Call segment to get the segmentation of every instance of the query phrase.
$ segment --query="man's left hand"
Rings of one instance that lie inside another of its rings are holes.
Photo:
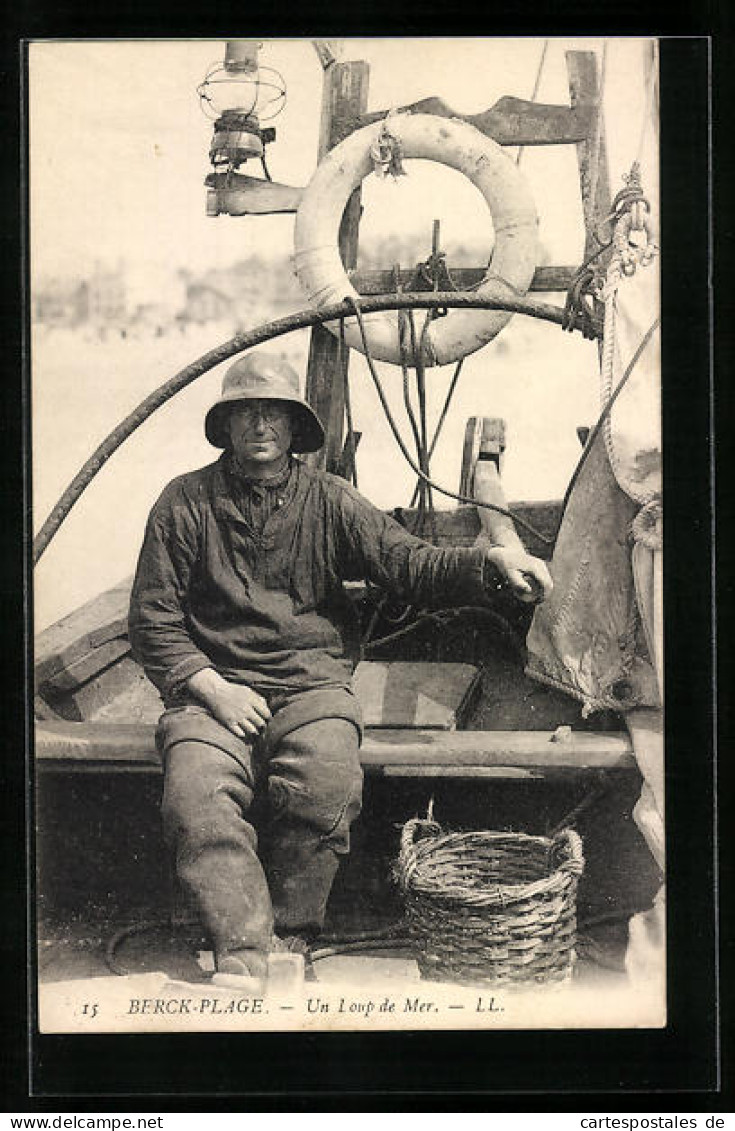
[[[546,565],[543,561],[529,554],[521,547],[510,547],[497,546],[486,549],[487,559],[492,563],[520,600],[529,603],[542,602],[553,590],[553,581]]]

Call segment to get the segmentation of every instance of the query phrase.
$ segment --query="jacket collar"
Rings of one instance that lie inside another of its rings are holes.
[[[250,528],[236,502],[237,492],[234,473],[229,466],[229,458],[226,452],[213,464],[213,474],[211,483],[212,503],[213,509],[217,517],[229,522],[233,522]],[[309,479],[308,468],[299,460],[292,456],[285,485],[283,506],[275,513],[280,516],[297,496],[302,496],[307,487]],[[239,487],[247,489],[247,481],[239,480]]]
[[[260,480],[249,478],[243,475],[231,453],[225,453],[223,460],[224,477],[229,482],[231,490],[247,492],[255,488],[265,490],[283,488],[288,485],[293,476],[294,464],[294,458],[290,456],[284,468],[276,475]]]

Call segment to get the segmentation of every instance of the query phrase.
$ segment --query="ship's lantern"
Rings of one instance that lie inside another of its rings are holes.
[[[274,119],[285,106],[287,92],[284,78],[273,68],[259,65],[258,58],[259,45],[256,40],[227,41],[224,60],[214,63],[208,70],[197,90],[202,110],[214,123],[214,131],[209,156],[215,171],[232,171],[252,157],[263,159],[265,144],[275,139],[275,130],[271,128],[262,129],[263,123]]]

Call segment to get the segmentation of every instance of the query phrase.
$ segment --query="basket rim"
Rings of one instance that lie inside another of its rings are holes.
[[[552,838],[523,833],[474,830],[463,832],[445,832],[435,821],[416,818],[404,824],[396,870],[398,880],[405,893],[428,900],[435,904],[450,905],[454,907],[497,908],[508,912],[510,904],[545,896],[563,895],[574,891],[584,868],[581,837],[573,830],[565,827]],[[443,849],[456,849],[504,841],[510,844],[533,846],[544,851],[551,865],[555,853],[563,854],[552,870],[540,878],[510,883],[494,882],[483,888],[463,884],[456,871],[443,891],[440,881],[421,876],[421,866],[430,856]],[[417,840],[415,835],[422,827],[428,834]]]

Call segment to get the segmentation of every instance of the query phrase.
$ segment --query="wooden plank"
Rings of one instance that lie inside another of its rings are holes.
[[[349,438],[346,434],[342,451],[338,465],[336,469],[336,473],[345,479],[352,481],[355,468],[355,459],[357,450],[363,433],[353,428],[352,436],[353,440],[352,444],[349,443]]]
[[[367,731],[361,751],[361,762],[366,768],[387,766],[436,767],[501,767],[544,771],[631,768],[634,764],[631,742],[627,732],[598,732],[572,731],[564,741],[554,741],[554,731],[462,731],[446,732],[427,729],[386,729]],[[70,723],[52,720],[38,723],[36,727],[36,759],[40,766],[68,763],[95,763],[102,768],[127,763],[152,767],[160,766],[154,740],[155,727],[138,724]]]
[[[502,97],[489,109],[475,115],[463,115],[454,110],[441,98],[433,96],[398,108],[400,112],[422,113],[465,121],[499,144],[506,146],[523,146],[577,143],[585,138],[589,131],[590,107],[585,103],[569,106],[538,103],[509,96]],[[384,119],[388,111],[382,110],[368,114],[363,114],[354,122],[353,129]]]
[[[313,40],[312,42],[320,62],[322,66],[325,70],[336,62],[340,56],[342,49],[340,40]]]
[[[50,693],[58,694],[75,690],[130,653],[130,645],[126,636],[112,640],[104,646],[96,648],[87,647],[84,653],[74,659],[63,662],[63,665],[49,674],[45,673],[43,668],[37,671],[37,684],[39,692],[43,695]]]
[[[492,462],[498,474],[502,469],[503,455],[506,445],[506,426],[503,418],[473,416],[469,418],[466,425],[458,493],[466,497],[482,498],[476,494],[474,484],[478,460]],[[497,488],[493,497],[484,497],[483,500],[507,508],[507,502],[502,492],[498,475]]]
[[[35,723],[35,751],[37,761],[118,762],[160,763],[155,749],[155,727],[148,724],[98,723],[46,720]]]
[[[553,540],[559,525],[560,503],[554,502],[524,503],[508,502],[508,509],[531,524],[542,535],[552,542],[547,542],[521,527],[516,528],[522,543],[529,552],[547,561],[553,555]],[[436,533],[435,543],[440,546],[472,546],[481,529],[477,508],[468,504],[454,510],[436,511],[433,520]],[[415,529],[418,511],[410,508],[396,508],[393,513],[409,529]]]
[[[479,671],[474,665],[463,663],[400,661],[361,661],[356,668],[353,681],[354,692],[361,705],[365,727],[407,728],[428,728],[453,731],[466,715],[467,705],[479,687]]]
[[[127,617],[132,581],[130,577],[81,606],[57,622],[44,629],[36,638],[34,652],[36,667],[49,663],[49,671],[53,666],[55,657],[60,656],[68,649],[83,649],[79,642],[93,633],[96,641],[102,641],[107,628],[111,629]]]
[[[204,183],[217,193],[217,213],[238,216],[254,214],[259,215],[296,212],[304,192],[303,188],[232,172],[209,174]]]
[[[380,767],[374,767],[375,772],[380,772],[381,776],[393,778],[442,778],[475,779],[527,780],[543,780],[546,775],[540,770],[510,766],[457,766],[435,765],[391,765]]]
[[[506,766],[545,769],[593,769],[618,768],[633,765],[632,746],[627,732],[571,732],[566,742],[553,741],[553,731],[457,731],[449,733],[427,730],[377,730],[367,733],[360,753],[363,765]]]
[[[151,757],[146,759],[136,760],[118,760],[108,759],[97,761],[90,761],[70,759],[46,760],[39,761],[37,765],[44,775],[51,773],[62,774],[79,774],[89,776],[107,774],[160,776],[162,772],[162,763],[157,759]]]
[[[395,291],[396,277],[395,270],[372,269],[348,271],[350,280],[357,291],[363,295],[375,295],[390,294]],[[571,266],[546,265],[538,267],[528,290],[538,292],[567,292],[577,269]],[[481,282],[487,271],[487,267],[473,267],[471,268],[450,268],[452,280],[458,290],[466,290],[476,286]],[[398,284],[403,289],[409,289],[415,292],[429,291],[433,289],[429,282],[421,278],[416,278],[416,269],[400,269],[398,276]]]
[[[347,137],[355,128],[355,124],[366,111],[369,79],[369,65],[365,60],[355,61],[335,61],[325,72],[325,81],[323,93],[318,150],[319,160],[332,148]]]
[[[327,440],[322,450],[307,456],[308,464],[335,472],[339,469],[344,439],[344,392],[339,354],[340,346],[338,339],[321,325],[316,325],[311,332],[305,396],[326,427]],[[319,160],[351,132],[354,119],[366,110],[370,68],[364,61],[334,62],[324,71],[324,87],[318,156]],[[346,270],[355,269],[357,257],[361,194],[359,189],[352,194],[343,214],[339,235],[340,252]]]

